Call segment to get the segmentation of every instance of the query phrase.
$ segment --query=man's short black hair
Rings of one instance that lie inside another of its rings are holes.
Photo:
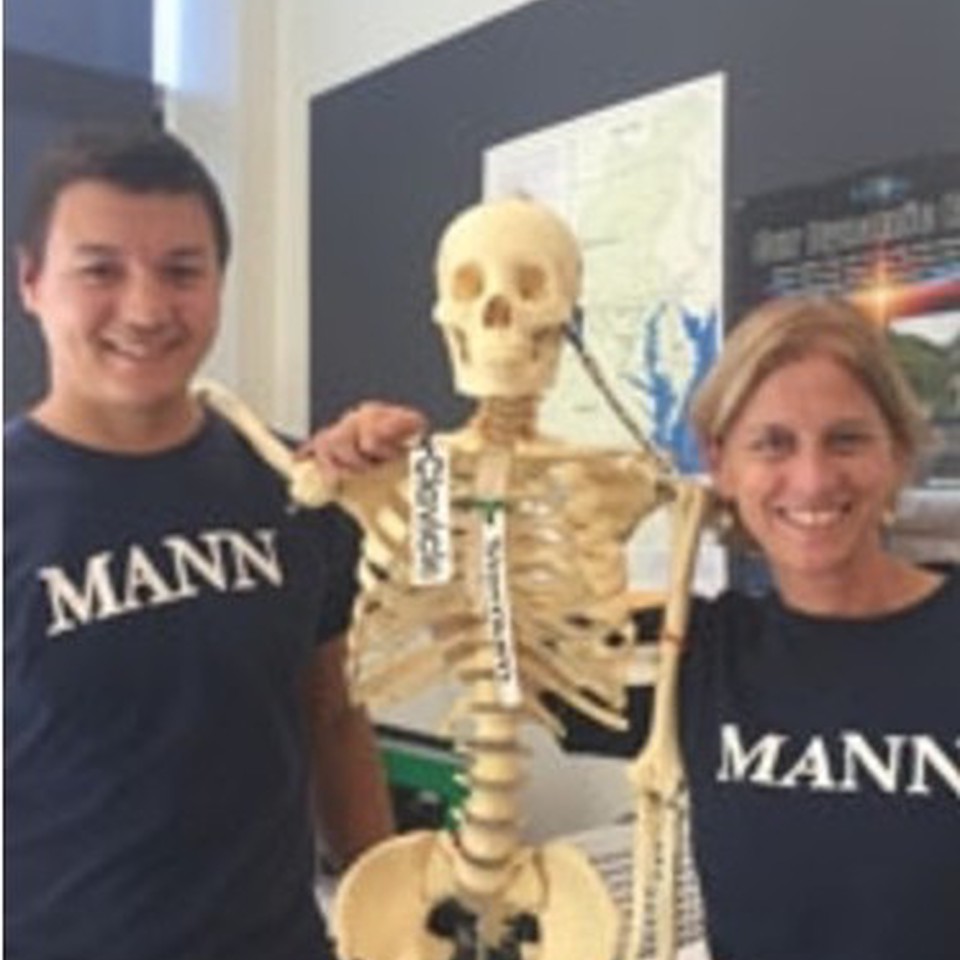
[[[207,168],[185,144],[170,133],[149,127],[114,127],[99,126],[77,128],[43,152],[34,168],[28,187],[18,235],[18,248],[36,264],[42,264],[53,210],[59,196],[69,185],[86,180],[99,181],[133,193],[193,194],[201,200],[211,219],[220,267],[225,267],[229,257],[231,242],[229,223],[220,190]]]

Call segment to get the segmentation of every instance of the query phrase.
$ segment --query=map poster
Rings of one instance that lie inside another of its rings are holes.
[[[716,355],[721,334],[723,167],[723,75],[713,74],[598,110],[491,147],[484,156],[484,191],[486,196],[527,195],[546,203],[564,217],[578,238],[584,263],[581,333],[584,341],[635,424],[686,473],[698,470],[697,451],[685,417],[688,397]],[[555,388],[547,398],[541,415],[544,428],[557,435],[598,445],[625,446],[631,438],[587,375],[574,351],[566,351]]]
[[[583,259],[584,277],[578,328],[584,344],[617,401],[612,404],[588,375],[574,349],[565,350],[555,386],[541,407],[541,427],[547,433],[593,447],[629,448],[637,443],[613,408],[618,405],[632,424],[683,473],[699,472],[701,464],[686,414],[691,394],[717,355],[722,330],[724,75],[712,74],[597,110],[490,147],[484,154],[484,194],[489,198],[525,194],[549,205],[567,221],[577,237]],[[666,515],[657,515],[642,526],[629,549],[630,585],[639,590],[655,590],[663,584],[669,540]],[[727,579],[723,551],[702,549],[695,581],[702,592],[716,591]]]
[[[921,486],[960,489],[960,153],[915,159],[864,170],[830,181],[759,196],[743,203],[735,215],[733,248],[734,274],[731,280],[730,315],[734,319],[768,297],[805,293],[841,295],[856,303],[875,322],[886,327],[905,370],[935,428],[936,443],[921,467]]]

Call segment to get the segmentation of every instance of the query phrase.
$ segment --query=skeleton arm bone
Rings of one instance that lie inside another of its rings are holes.
[[[335,477],[323,473],[313,460],[300,459],[237,397],[222,386],[211,381],[205,381],[195,387],[194,393],[204,404],[217,411],[235,427],[258,454],[288,481],[291,496],[295,502],[312,507],[320,507],[334,499],[337,488]]]
[[[204,380],[195,387],[194,393],[204,403],[224,416],[274,469],[288,480],[292,500],[305,506],[320,507],[337,498],[342,488],[372,471],[379,465],[395,460],[405,452],[411,441],[424,432],[426,425],[425,416],[411,408],[369,401],[346,413],[332,425],[317,432],[298,453],[291,450],[236,396],[220,384]]]
[[[654,691],[652,720],[647,740],[633,764],[629,774],[638,799],[634,863],[634,912],[628,939],[627,956],[638,956],[647,921],[648,890],[654,890],[653,933],[657,960],[670,960],[676,952],[676,877],[682,816],[684,780],[678,733],[678,688],[682,647],[690,612],[690,590],[698,542],[708,505],[709,492],[695,483],[678,482],[675,502],[669,590],[659,646],[659,662]]]

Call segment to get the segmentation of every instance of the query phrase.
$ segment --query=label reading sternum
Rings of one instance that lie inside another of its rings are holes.
[[[501,508],[487,510],[482,527],[482,565],[481,569],[485,614],[488,634],[493,650],[493,665],[495,682],[500,702],[507,706],[519,706],[522,700],[516,652],[512,629],[512,619],[507,581],[506,560],[506,527],[505,510]]]

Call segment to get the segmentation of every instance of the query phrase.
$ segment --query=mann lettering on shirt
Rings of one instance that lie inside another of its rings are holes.
[[[856,731],[846,730],[830,737],[818,735],[803,739],[772,732],[763,733],[752,739],[745,736],[737,723],[724,723],[720,729],[720,764],[715,776],[718,783],[747,783],[764,788],[783,790],[802,790],[848,794],[868,791],[926,797],[939,792],[960,798],[960,738],[951,743],[941,742],[931,735],[890,734],[871,737]]]
[[[121,550],[106,550],[88,556],[77,571],[54,565],[43,567],[36,572],[45,587],[49,614],[47,636],[61,637],[88,623],[106,620],[151,608],[189,601],[205,593],[246,593],[260,589],[278,589],[284,584],[284,574],[277,548],[277,530],[259,529],[249,533],[234,529],[215,529],[199,532],[194,536],[170,535],[153,544],[132,544]]]

